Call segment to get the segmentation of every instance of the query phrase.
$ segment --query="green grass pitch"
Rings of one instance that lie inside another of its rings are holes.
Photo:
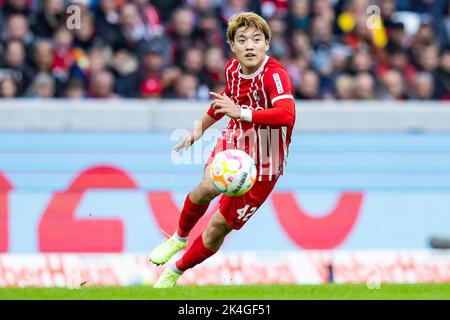
[[[382,284],[379,289],[369,289],[364,285],[338,285],[334,284],[318,285],[253,285],[231,286],[181,286],[171,289],[154,289],[148,286],[116,287],[82,287],[78,289],[56,288],[0,288],[0,299],[32,299],[47,300],[74,299],[78,300],[87,299],[100,300],[109,299],[120,300],[125,299],[176,300],[287,300],[291,299],[298,300],[308,299],[315,300],[383,300],[396,299],[400,300],[423,299],[429,299],[450,300],[450,283],[444,284]]]

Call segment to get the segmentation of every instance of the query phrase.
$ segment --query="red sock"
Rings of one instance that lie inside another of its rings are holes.
[[[184,271],[193,267],[198,264],[202,262],[211,256],[216,252],[207,248],[203,243],[202,234],[195,239],[192,245],[176,263],[177,270]]]
[[[200,218],[204,215],[210,203],[202,205],[196,204],[191,201],[188,194],[185,200],[182,212],[179,221],[179,226],[177,232],[180,237],[187,237],[192,229]]]

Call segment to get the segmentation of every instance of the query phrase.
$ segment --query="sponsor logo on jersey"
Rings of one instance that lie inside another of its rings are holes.
[[[277,88],[278,94],[280,94],[284,92],[284,91],[279,74],[278,73],[274,73],[273,76],[273,78],[275,82]]]

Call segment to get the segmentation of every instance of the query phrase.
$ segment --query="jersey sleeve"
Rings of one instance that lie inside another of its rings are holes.
[[[280,101],[284,99],[288,99],[294,100],[293,93],[292,85],[288,74],[286,70],[282,68],[276,68],[268,77],[267,81],[266,88],[269,93],[269,100],[274,107],[275,102]]]
[[[268,99],[273,108],[265,110],[253,110],[249,118],[251,117],[251,122],[270,125],[292,126],[295,120],[295,104],[291,82],[288,74],[286,70],[282,68],[277,68],[267,76],[268,77],[265,88],[268,93]]]

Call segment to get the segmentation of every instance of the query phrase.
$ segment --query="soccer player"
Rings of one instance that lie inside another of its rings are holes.
[[[150,261],[158,265],[164,264],[176,253],[186,247],[189,234],[197,222],[205,213],[211,201],[220,194],[215,188],[209,178],[209,167],[216,153],[225,149],[235,148],[245,151],[254,159],[257,169],[257,177],[254,186],[244,195],[237,197],[222,196],[219,201],[219,209],[211,218],[204,232],[194,240],[192,245],[179,260],[165,269],[154,285],[155,288],[169,288],[174,286],[184,271],[193,267],[214,254],[221,246],[226,235],[233,230],[239,230],[265,201],[273,189],[279,177],[283,172],[295,119],[295,106],[292,85],[286,70],[278,61],[267,55],[271,37],[271,32],[266,21],[256,13],[240,13],[229,22],[227,32],[227,40],[235,57],[228,61],[225,67],[226,86],[221,94],[211,92],[213,99],[210,107],[199,123],[189,135],[174,148],[177,152],[188,148],[202,136],[203,132],[225,115],[229,117],[230,121],[206,164],[201,182],[187,195],[179,220],[178,228],[173,235],[155,248],[150,255]]]

